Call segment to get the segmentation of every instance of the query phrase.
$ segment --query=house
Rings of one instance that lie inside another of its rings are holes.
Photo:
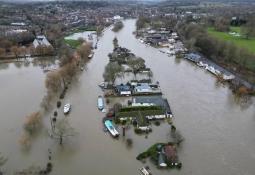
[[[41,46],[47,47],[51,46],[51,45],[47,39],[44,35],[38,35],[40,36],[36,36],[35,41],[34,39],[33,44],[34,48],[38,48],[36,47]]]
[[[114,16],[113,19],[114,21],[118,21],[123,20],[123,17],[122,17],[118,15]]]
[[[137,84],[137,85],[134,89],[135,92],[140,93],[151,93],[152,92],[152,88],[150,87],[148,83],[139,83],[141,84]]]
[[[184,57],[187,59],[193,62],[197,63],[201,60],[201,56],[197,54],[193,53],[189,53],[191,54],[188,54]]]
[[[172,145],[166,145],[165,147],[164,145],[164,150],[163,150],[167,160],[168,161],[172,163],[177,163],[178,160],[176,148]]]
[[[131,87],[127,85],[124,85],[120,84],[122,85],[117,85],[115,89],[116,89],[116,90],[119,95],[123,95],[128,96],[132,94]]]

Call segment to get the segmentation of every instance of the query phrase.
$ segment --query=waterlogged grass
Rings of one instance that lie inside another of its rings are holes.
[[[215,30],[216,29],[210,27],[209,29],[208,27],[208,32],[210,35],[223,40],[232,42],[239,47],[245,48],[252,53],[255,54],[255,38],[251,39],[246,39],[243,37],[239,37],[233,36],[228,33],[224,32],[219,32]],[[235,32],[240,33],[240,27],[231,27],[231,32]]]
[[[76,48],[81,45],[81,42],[77,40],[71,39],[66,39],[64,40],[66,44],[73,48]]]

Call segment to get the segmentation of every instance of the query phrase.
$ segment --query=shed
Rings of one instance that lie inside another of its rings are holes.
[[[116,91],[117,91],[119,95],[131,95],[132,91],[131,93],[131,87],[127,85],[117,85],[116,87]]]

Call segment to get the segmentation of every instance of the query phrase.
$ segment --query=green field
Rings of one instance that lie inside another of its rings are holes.
[[[75,48],[76,48],[81,45],[81,42],[77,40],[69,39],[64,39],[65,43],[69,45],[70,47]]]
[[[230,41],[234,43],[235,44],[240,47],[245,48],[251,52],[255,54],[255,38],[251,39],[248,39],[248,40],[242,37],[239,37],[233,36],[228,33],[215,31],[214,28],[210,28],[212,27],[208,28],[208,33],[212,36],[216,37],[216,38],[225,40],[226,41]],[[240,27],[231,27],[231,32],[235,32],[240,33]]]

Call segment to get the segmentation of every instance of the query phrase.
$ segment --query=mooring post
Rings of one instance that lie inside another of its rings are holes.
[[[123,126],[122,128],[123,132],[122,131],[123,134],[123,138],[125,135],[125,129],[127,129]]]

